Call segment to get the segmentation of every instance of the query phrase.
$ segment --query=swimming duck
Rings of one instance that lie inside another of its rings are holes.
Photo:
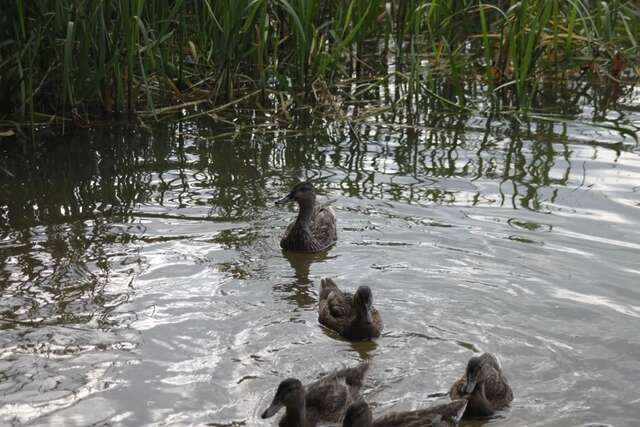
[[[373,421],[371,411],[367,403],[362,400],[357,401],[349,407],[345,415],[342,426],[345,427],[443,427],[456,426],[462,415],[467,405],[467,400],[461,399],[450,402],[433,406],[429,408],[413,411],[389,413]]]
[[[336,331],[347,339],[356,340],[364,340],[379,337],[384,325],[380,315],[372,305],[373,301],[372,292],[368,286],[360,286],[353,295],[340,290],[332,279],[321,279],[321,284],[319,308],[319,322],[327,327]]]
[[[479,418],[491,416],[498,410],[508,407],[513,399],[513,393],[496,357],[490,353],[485,353],[480,356],[472,357],[467,364],[465,375],[453,384],[449,393],[452,399],[458,399],[463,398],[469,400],[464,414],[464,418]]]
[[[328,248],[335,243],[337,239],[336,216],[334,211],[329,202],[321,205],[316,205],[316,199],[315,190],[312,184],[308,182],[303,182],[298,184],[284,197],[276,202],[276,204],[284,204],[295,200],[299,206],[299,211],[296,220],[290,224],[280,242],[281,249],[303,252],[318,252]]]
[[[350,404],[359,398],[359,392],[362,385],[364,376],[368,368],[368,363],[363,363],[357,366],[336,371],[305,387],[298,379],[290,378],[281,382],[271,404],[262,414],[262,418],[269,418],[273,416],[284,406],[286,410],[285,414],[279,422],[279,427],[313,427],[319,422],[337,422],[343,417],[344,413]]]

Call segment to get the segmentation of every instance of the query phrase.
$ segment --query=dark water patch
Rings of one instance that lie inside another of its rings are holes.
[[[514,241],[527,244],[533,244],[542,246],[544,243],[530,239],[520,236],[515,235],[511,235],[507,237],[508,239]]]
[[[552,231],[552,226],[547,224],[542,224],[525,221],[519,220],[514,218],[508,220],[509,224],[515,228],[520,229],[531,231]]]

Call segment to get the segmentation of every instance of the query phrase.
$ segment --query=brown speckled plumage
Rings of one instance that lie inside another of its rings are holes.
[[[379,337],[383,327],[383,323],[380,314],[372,305],[371,290],[367,287],[360,287],[354,295],[341,291],[332,279],[322,279],[319,301],[319,322],[329,328],[334,330],[346,338],[353,340],[364,340]],[[370,316],[367,320],[366,311],[368,310]]]
[[[316,205],[316,199],[314,187],[309,182],[304,182],[295,186],[287,196],[276,203],[283,204],[295,200],[299,206],[297,219],[288,226],[280,242],[281,249],[301,252],[318,252],[326,249],[335,243],[337,239],[336,217],[334,209],[328,204]]]

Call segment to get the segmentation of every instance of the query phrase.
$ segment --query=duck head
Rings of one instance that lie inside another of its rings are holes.
[[[342,427],[370,427],[373,421],[371,411],[367,403],[363,400],[359,400],[349,406],[344,417]]]
[[[466,394],[472,394],[478,383],[480,374],[482,367],[482,359],[479,357],[472,357],[469,361],[467,365],[465,375],[466,375],[466,379],[463,391]]]
[[[293,187],[292,189],[286,196],[275,202],[276,204],[281,205],[285,204],[292,201],[296,201],[299,205],[303,206],[312,205],[315,201],[315,190],[313,186],[310,182],[302,182]]]
[[[281,382],[278,387],[276,394],[270,406],[262,413],[261,417],[264,419],[272,417],[283,407],[304,407],[304,389],[302,384],[298,379],[290,378]]]
[[[371,289],[367,286],[360,286],[357,290],[354,296],[354,304],[356,308],[357,313],[357,317],[366,323],[370,325],[373,321],[372,315],[373,299]]]

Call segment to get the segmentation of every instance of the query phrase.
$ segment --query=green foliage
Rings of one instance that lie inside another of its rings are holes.
[[[633,0],[530,0],[485,2],[481,0],[258,0],[97,0],[93,1],[51,0],[38,1],[6,0],[0,18],[0,95],[4,101],[0,107],[0,119],[41,123],[88,122],[103,114],[123,113],[132,116],[138,111],[156,112],[158,105],[175,105],[203,97],[215,104],[226,103],[256,89],[309,96],[318,86],[332,90],[351,80],[395,81],[404,86],[411,103],[426,97],[439,99],[444,106],[466,106],[465,81],[480,79],[486,83],[486,96],[492,100],[507,98],[520,109],[527,109],[535,99],[542,81],[549,78],[567,78],[584,66],[619,80],[621,68],[637,65],[640,24],[640,3]]]

